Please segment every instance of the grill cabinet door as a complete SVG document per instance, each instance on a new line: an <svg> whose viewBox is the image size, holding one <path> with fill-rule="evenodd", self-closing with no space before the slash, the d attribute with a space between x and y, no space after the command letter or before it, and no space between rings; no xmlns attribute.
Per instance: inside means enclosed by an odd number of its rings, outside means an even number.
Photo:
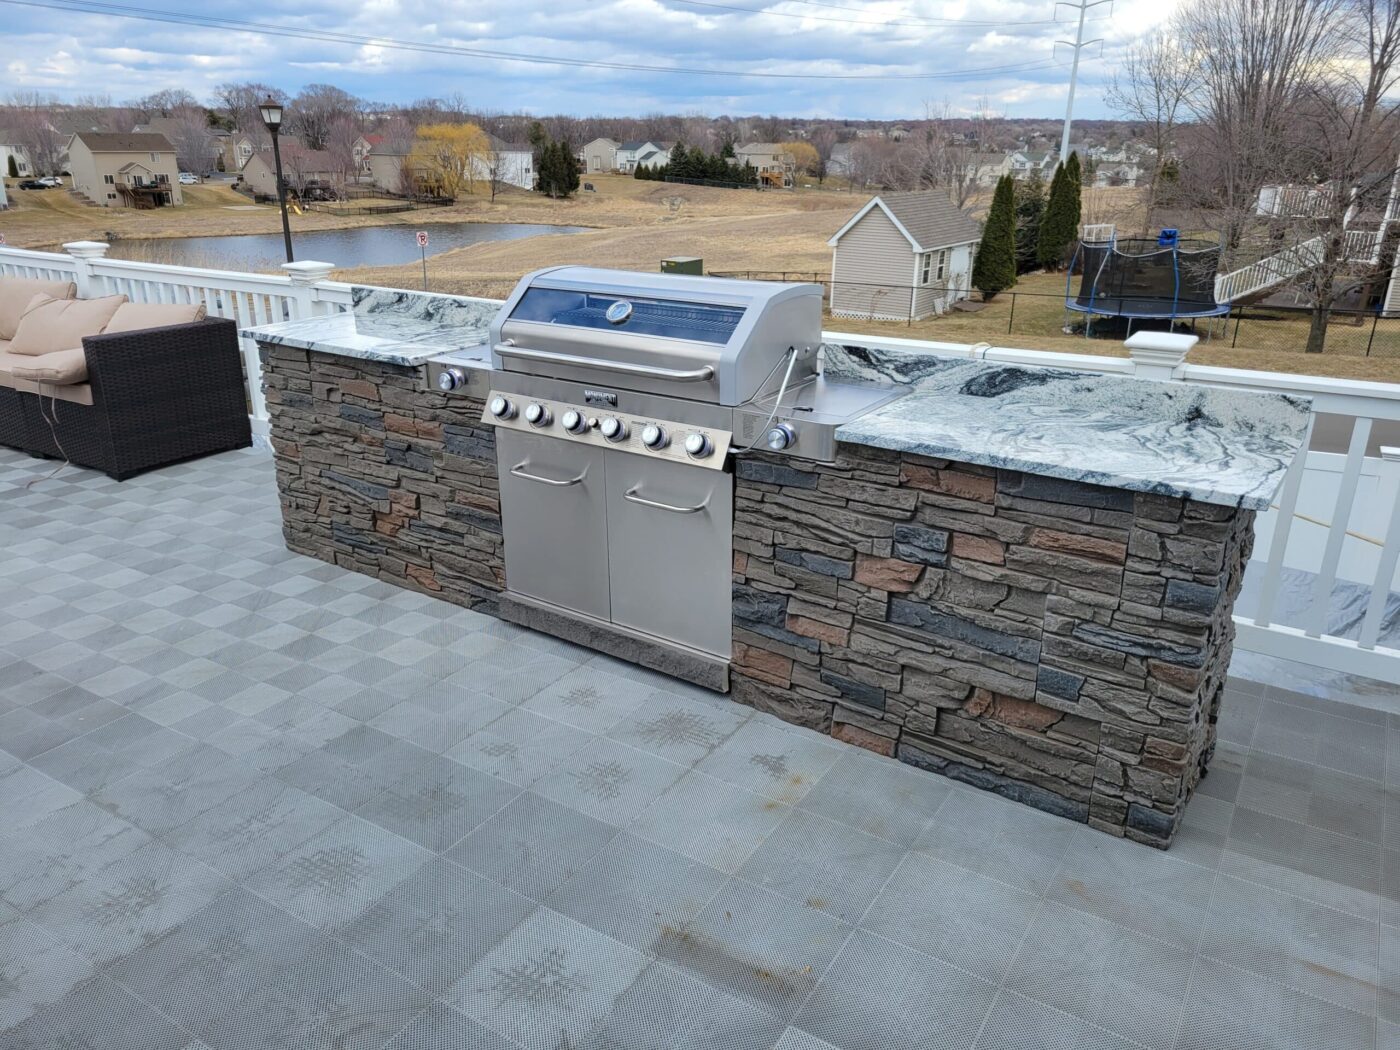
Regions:
<svg viewBox="0 0 1400 1050"><path fill-rule="evenodd" d="M620 453L606 463L609 507L609 551L613 623L726 658L731 650L731 590L733 477L727 472Z"/></svg>
<svg viewBox="0 0 1400 1050"><path fill-rule="evenodd" d="M606 621L610 614L604 470L605 450L499 427L496 432L507 590Z"/></svg>

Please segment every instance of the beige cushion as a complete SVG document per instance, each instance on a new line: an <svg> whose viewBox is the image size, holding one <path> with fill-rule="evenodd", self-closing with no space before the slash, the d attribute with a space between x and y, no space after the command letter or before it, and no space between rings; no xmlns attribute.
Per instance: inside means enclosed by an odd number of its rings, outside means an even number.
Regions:
<svg viewBox="0 0 1400 1050"><path fill-rule="evenodd" d="M111 320L103 330L103 334L141 330L199 321L206 317L206 307L202 304L155 304L127 302L118 307Z"/></svg>
<svg viewBox="0 0 1400 1050"><path fill-rule="evenodd" d="M29 307L22 316L11 343L9 353L34 356L60 350L80 348L84 337L101 334L119 306L127 301L124 294L88 300L64 300L52 299Z"/></svg>
<svg viewBox="0 0 1400 1050"><path fill-rule="evenodd" d="M91 383L78 382L65 385L22 378L15 375L15 369L32 365L35 359L31 356L14 354L0 351L0 387L6 387L20 391L37 394L47 399L51 398L91 406L94 402Z"/></svg>
<svg viewBox="0 0 1400 1050"><path fill-rule="evenodd" d="M76 349L60 350L32 357L15 355L21 359L13 363L11 371L15 378L64 385L86 382L88 373L85 351L81 347Z"/></svg>
<svg viewBox="0 0 1400 1050"><path fill-rule="evenodd" d="M12 340L22 313L35 296L42 294L58 299L72 299L76 293L76 285L72 282L10 277L2 277L0 281L0 340Z"/></svg>

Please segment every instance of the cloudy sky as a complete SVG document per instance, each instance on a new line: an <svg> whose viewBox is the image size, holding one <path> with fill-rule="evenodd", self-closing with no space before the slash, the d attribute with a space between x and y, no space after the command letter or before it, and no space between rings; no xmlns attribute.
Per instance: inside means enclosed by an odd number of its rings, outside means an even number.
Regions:
<svg viewBox="0 0 1400 1050"><path fill-rule="evenodd" d="M306 83L329 82L375 101L398 102L459 92L475 107L508 112L634 115L654 112L759 114L894 119L921 116L929 106L971 110L983 95L1010 117L1056 116L1063 113L1070 53L1055 40L1073 39L1075 10L1044 0L366 0L264 0L199 0L181 5L175 0L1 0L0 95L30 89L66 98L103 93L120 102L166 87L184 87L205 99L220 82L248 79L271 83L293 94ZM1106 116L1101 90L1125 44L1169 14L1176 0L1118 0L1091 10L1085 36L1104 40L1085 51L1076 114ZM116 9L163 18L260 22L262 31L243 32L230 22L215 26L135 19L108 14ZM665 69L657 70L561 66L502 59L501 53ZM342 40L276 35L278 27L299 33L348 35ZM432 53L385 45L395 43L433 46Z"/></svg>

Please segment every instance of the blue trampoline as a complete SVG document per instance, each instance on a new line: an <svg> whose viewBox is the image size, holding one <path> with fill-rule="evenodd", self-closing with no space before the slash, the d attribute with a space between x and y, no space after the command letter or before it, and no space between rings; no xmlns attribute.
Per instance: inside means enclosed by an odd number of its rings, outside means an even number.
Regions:
<svg viewBox="0 0 1400 1050"><path fill-rule="evenodd" d="M1220 258L1220 245L1209 241L1181 239L1175 230L1164 230L1157 239L1143 238L1080 241L1070 266L1066 290L1066 308L1080 313L1134 319L1174 320L1227 315L1230 304L1215 302L1214 285ZM1078 292L1073 291L1076 274L1079 278Z"/></svg>

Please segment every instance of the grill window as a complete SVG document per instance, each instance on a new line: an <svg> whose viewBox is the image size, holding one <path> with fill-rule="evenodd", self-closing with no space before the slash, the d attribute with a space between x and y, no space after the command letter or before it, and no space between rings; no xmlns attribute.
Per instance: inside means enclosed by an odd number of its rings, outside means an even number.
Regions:
<svg viewBox="0 0 1400 1050"><path fill-rule="evenodd" d="M531 288L526 291L512 313L512 319L604 330L617 330L634 334L690 340L723 345L729 341L743 316L744 308L637 297L627 297L545 288ZM605 316L607 307L623 298L632 306L631 314L622 324L613 324Z"/></svg>

